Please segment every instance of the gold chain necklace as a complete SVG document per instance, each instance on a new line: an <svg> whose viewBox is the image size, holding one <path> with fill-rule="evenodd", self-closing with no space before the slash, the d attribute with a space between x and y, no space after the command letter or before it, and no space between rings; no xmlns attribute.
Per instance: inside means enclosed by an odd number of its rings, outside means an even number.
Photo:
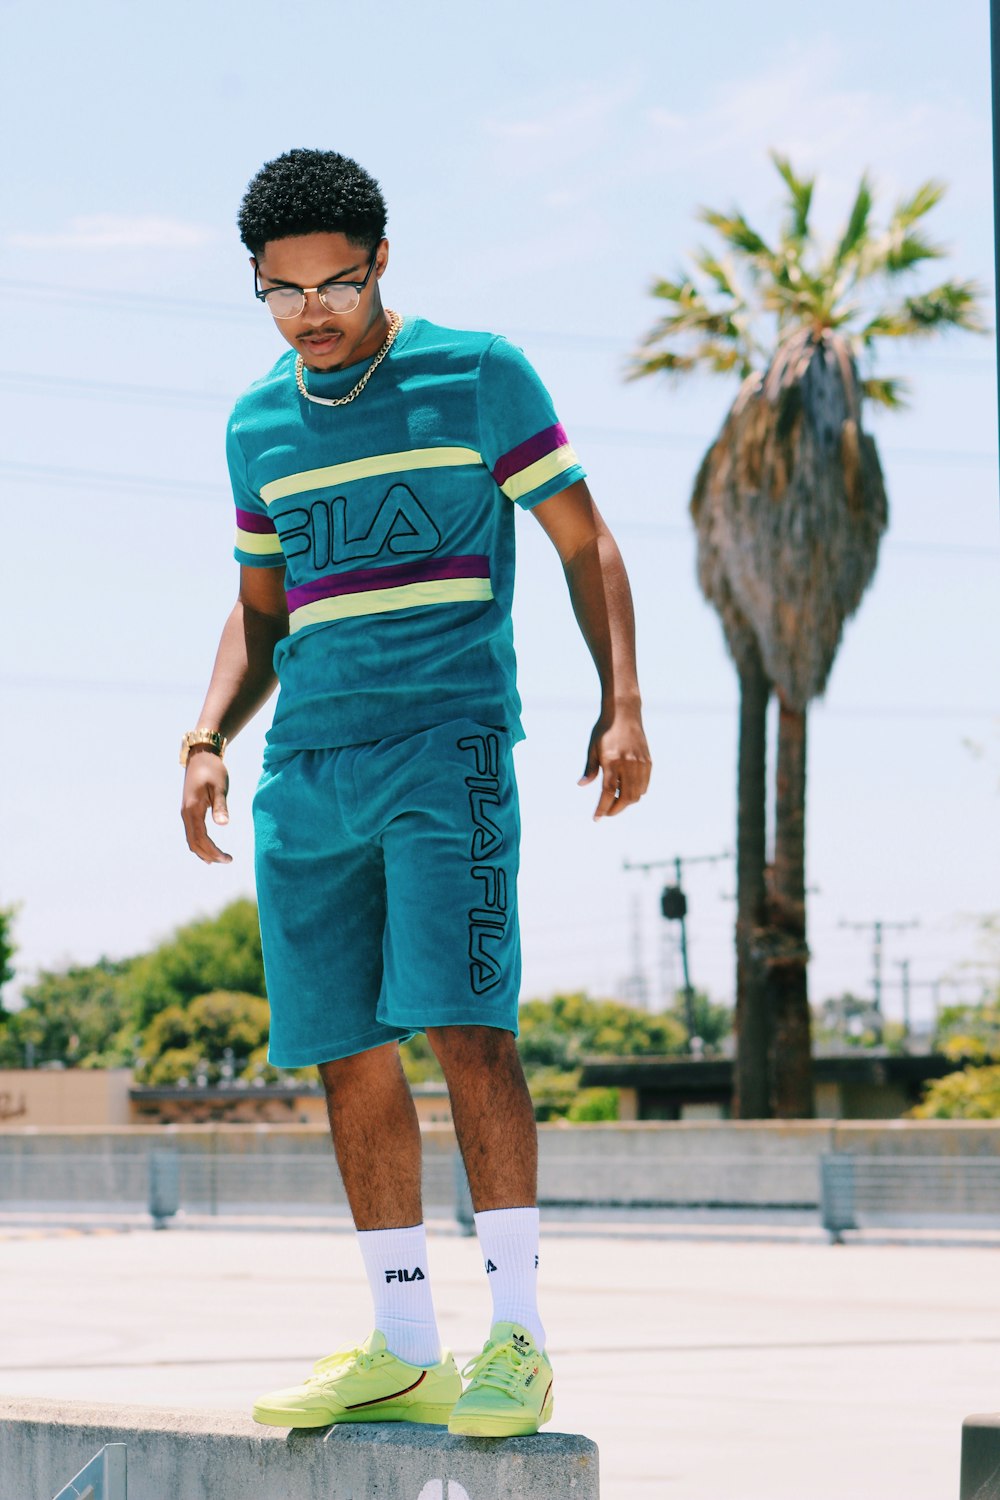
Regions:
<svg viewBox="0 0 1000 1500"><path fill-rule="evenodd" d="M295 362L295 375L298 391L303 398L315 403L333 407L343 406L351 402L359 395L378 366L388 353L403 324L402 316L386 308L389 324L389 331L383 344L362 377L348 394L339 398L324 398L310 393L305 385L304 358L301 354L297 355Z"/></svg>

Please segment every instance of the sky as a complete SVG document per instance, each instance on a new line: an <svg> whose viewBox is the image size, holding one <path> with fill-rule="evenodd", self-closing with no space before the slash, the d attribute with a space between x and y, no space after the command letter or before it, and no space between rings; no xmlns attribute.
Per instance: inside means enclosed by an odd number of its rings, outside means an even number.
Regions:
<svg viewBox="0 0 1000 1500"><path fill-rule="evenodd" d="M626 869L684 858L692 981L722 1001L732 1000L737 681L714 613L698 592L688 501L698 465L736 391L726 379L625 382L627 358L658 313L648 287L711 239L697 208L739 206L766 235L777 228L783 192L769 149L817 177L816 225L832 237L865 169L876 183L876 218L927 177L950 185L926 226L951 251L939 274L975 279L993 297L987 4L962 0L949 6L947 48L928 0L699 6L634 0L617 22L590 0L488 7L445 0L346 7L339 0L149 5L0 2L6 188L0 206L3 582L0 904L17 903L18 984L45 968L144 951L183 923L253 891L250 804L267 724L264 714L231 746L231 867L204 867L185 848L179 817L178 740L196 721L221 626L237 590L223 438L229 406L285 347L257 304L233 220L246 183L263 162L296 145L352 154L380 179L389 205L390 266L381 287L387 305L452 326L503 331L523 347L545 380L631 572L654 778L640 807L594 825L595 791L576 786L598 704L596 676L573 620L556 554L530 516L519 517L516 634L527 741L516 751L525 831L520 889L525 998L578 988L658 1006L681 981L675 930L659 917L658 892L673 868ZM872 922L885 922L883 1002L890 1017L902 1014L901 962L908 961L914 1019L926 1020L934 998L975 997L986 974L979 919L1000 907L996 857L1000 787L996 382L993 339L960 334L880 357L877 370L912 382L910 412L867 415L885 470L891 518L876 577L845 635L825 698L810 709L807 844L812 999L872 989Z"/></svg>

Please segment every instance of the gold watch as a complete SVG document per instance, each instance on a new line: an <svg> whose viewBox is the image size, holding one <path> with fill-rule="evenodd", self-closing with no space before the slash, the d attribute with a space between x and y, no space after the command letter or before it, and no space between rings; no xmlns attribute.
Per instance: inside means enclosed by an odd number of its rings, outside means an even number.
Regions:
<svg viewBox="0 0 1000 1500"><path fill-rule="evenodd" d="M186 767L191 749L197 746L203 746L209 749L221 759L224 758L224 752L227 745L227 739L218 731L202 727L186 733L182 739L180 753L180 765Z"/></svg>

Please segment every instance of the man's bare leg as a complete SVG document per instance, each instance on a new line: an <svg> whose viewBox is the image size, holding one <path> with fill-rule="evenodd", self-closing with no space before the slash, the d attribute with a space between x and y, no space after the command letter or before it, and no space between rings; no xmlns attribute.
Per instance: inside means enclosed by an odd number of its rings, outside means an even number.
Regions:
<svg viewBox="0 0 1000 1500"><path fill-rule="evenodd" d="M474 1208L479 1212L505 1208L535 1206L537 1188L537 1134L533 1108L512 1032L484 1026L456 1026L427 1029L427 1039L442 1067L448 1085L456 1133L468 1176Z"/></svg>
<svg viewBox="0 0 1000 1500"><path fill-rule="evenodd" d="M427 1031L428 1040L443 1068L449 1088L456 1131L466 1166L475 1212L476 1229L493 1301L493 1325L516 1325L530 1333L540 1351L545 1347L545 1332L537 1308L538 1214L536 1203L537 1167L537 1135L534 1114L513 1034L493 1027L439 1027ZM472 1426L470 1432L485 1430Z"/></svg>
<svg viewBox="0 0 1000 1500"><path fill-rule="evenodd" d="M421 1145L415 1106L401 1066L398 1047L394 1042L354 1056L321 1065L335 1150L353 1216L373 1300L375 1326L384 1337L389 1351L408 1364L428 1368L440 1363L441 1350L431 1294L421 1202Z"/></svg>
<svg viewBox="0 0 1000 1500"><path fill-rule="evenodd" d="M400 1063L398 1044L391 1043L346 1058L320 1064L319 1071L326 1092L328 1113L337 1160L357 1230L361 1232L418 1224L422 1221L420 1132L414 1103Z"/></svg>

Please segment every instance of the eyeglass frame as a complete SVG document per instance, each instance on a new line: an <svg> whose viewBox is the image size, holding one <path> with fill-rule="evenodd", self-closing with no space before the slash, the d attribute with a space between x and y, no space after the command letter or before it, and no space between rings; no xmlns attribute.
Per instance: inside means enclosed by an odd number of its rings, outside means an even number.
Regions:
<svg viewBox="0 0 1000 1500"><path fill-rule="evenodd" d="M361 294L369 282L377 260L379 245L374 250L364 279L360 282L341 281L334 277L317 286L311 287L304 287L291 283L284 283L265 289L259 287L259 269L255 260L254 271L255 297L264 304L271 315L277 321L284 321L290 318L300 316L307 304L307 293L315 293L326 311L335 316L345 316L354 311L360 303ZM302 306L297 312L278 316L267 303L267 297L272 291L296 290L303 296ZM341 287L350 287L358 296L353 308L339 310L329 307L322 295L323 289L335 285Z"/></svg>

